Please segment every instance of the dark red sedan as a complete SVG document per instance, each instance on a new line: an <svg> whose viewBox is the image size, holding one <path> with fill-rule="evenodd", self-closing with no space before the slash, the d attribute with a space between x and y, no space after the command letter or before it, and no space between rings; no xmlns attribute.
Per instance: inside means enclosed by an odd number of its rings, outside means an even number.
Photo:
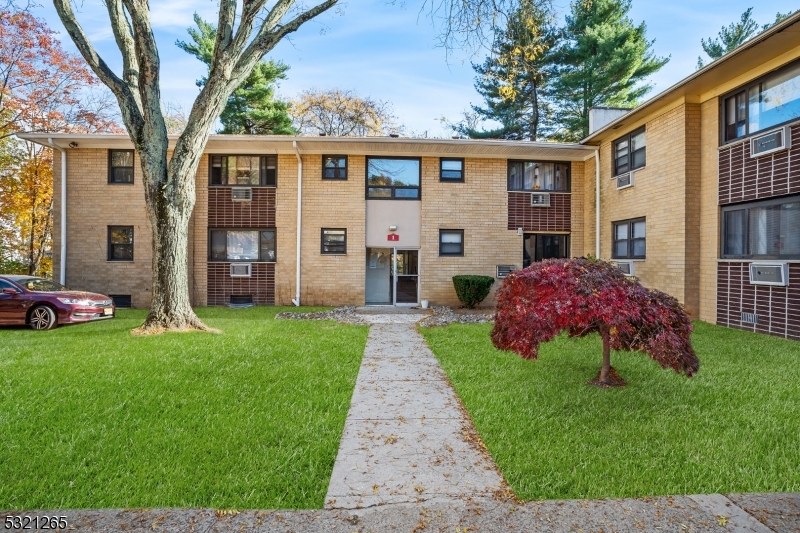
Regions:
<svg viewBox="0 0 800 533"><path fill-rule="evenodd" d="M115 307L111 298L100 294L70 290L56 282L38 277L19 275L0 275L0 325L28 325L37 330L49 330L60 324L68 324L113 318L115 314Z"/></svg>

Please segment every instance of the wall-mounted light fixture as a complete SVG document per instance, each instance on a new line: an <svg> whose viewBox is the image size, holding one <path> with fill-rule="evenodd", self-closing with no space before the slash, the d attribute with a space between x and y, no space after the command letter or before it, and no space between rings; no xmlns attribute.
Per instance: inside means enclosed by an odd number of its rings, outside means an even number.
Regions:
<svg viewBox="0 0 800 533"><path fill-rule="evenodd" d="M523 228L519 227L521 228L517 228L517 232L520 236L524 235L524 233Z"/></svg>
<svg viewBox="0 0 800 533"><path fill-rule="evenodd" d="M392 232L396 232L397 230L397 226L395 225L390 225L389 227L389 231Z"/></svg>
<svg viewBox="0 0 800 533"><path fill-rule="evenodd" d="M76 148L78 147L78 143L73 141L74 142L70 142L68 146L71 148Z"/></svg>

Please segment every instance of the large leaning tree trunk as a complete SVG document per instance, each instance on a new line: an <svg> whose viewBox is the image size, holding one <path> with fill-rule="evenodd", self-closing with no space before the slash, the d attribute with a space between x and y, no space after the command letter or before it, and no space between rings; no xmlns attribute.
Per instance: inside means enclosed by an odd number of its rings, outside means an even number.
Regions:
<svg viewBox="0 0 800 533"><path fill-rule="evenodd" d="M207 82L194 102L185 129L175 143L172 155L168 158L168 137L161 104L159 74L160 66L158 50L151 26L148 0L104 0L116 42L123 59L123 75L116 75L98 54L77 20L70 0L54 0L55 7L68 33L91 68L116 97L125 126L141 160L147 212L152 230L153 254L153 298L150 314L136 333L156 333L168 330L208 329L197 317L190 305L188 278L188 224L195 202L195 174L213 125L223 109L229 96L247 77L262 57L287 35L295 31L304 23L334 6L338 0L327 0L306 11L293 7L297 0L243 0L241 14L237 16L237 0L220 0L216 42Z"/></svg>

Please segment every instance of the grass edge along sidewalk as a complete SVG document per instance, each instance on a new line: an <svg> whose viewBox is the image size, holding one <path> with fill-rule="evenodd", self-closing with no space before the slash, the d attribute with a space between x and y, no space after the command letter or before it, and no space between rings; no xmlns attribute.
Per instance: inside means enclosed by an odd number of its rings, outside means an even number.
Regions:
<svg viewBox="0 0 800 533"><path fill-rule="evenodd" d="M596 336L577 340L563 336L541 346L539 361L527 361L512 353L495 350L488 335L492 325L458 325L420 330L469 411L477 429L507 481L520 499L624 498L657 495L747 492L800 492L800 446L800 404L797 400L800 381L800 343L696 322L692 340L700 360L700 373L689 379L664 369L641 353L614 353L611 361L629 385L617 391L585 386L596 374L601 362L601 342Z"/></svg>
<svg viewBox="0 0 800 533"><path fill-rule="evenodd" d="M293 321L273 319L282 308L256 307L248 309L199 308L196 312L207 325L222 330L224 334L172 333L149 337L132 337L129 332L145 318L146 310L121 311L114 320L60 328L46 333L23 328L0 328L0 502L0 509L179 507L252 508L322 508L366 340L367 328L326 321Z"/></svg>

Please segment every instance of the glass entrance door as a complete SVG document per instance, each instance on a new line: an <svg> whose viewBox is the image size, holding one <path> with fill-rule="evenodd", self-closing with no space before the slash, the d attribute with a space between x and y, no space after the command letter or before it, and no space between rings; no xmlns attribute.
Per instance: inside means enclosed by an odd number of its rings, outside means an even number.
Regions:
<svg viewBox="0 0 800 533"><path fill-rule="evenodd" d="M367 248L366 258L365 301L366 305L393 305L393 262L392 258L393 252L393 248Z"/></svg>
<svg viewBox="0 0 800 533"><path fill-rule="evenodd" d="M419 304L419 251L390 248L367 248L366 259L365 294L365 305L389 305L412 306Z"/></svg>
<svg viewBox="0 0 800 533"><path fill-rule="evenodd" d="M419 274L418 270L419 262L419 254L418 250L401 250L395 249L394 253L395 291L395 305L418 305L418 296Z"/></svg>

